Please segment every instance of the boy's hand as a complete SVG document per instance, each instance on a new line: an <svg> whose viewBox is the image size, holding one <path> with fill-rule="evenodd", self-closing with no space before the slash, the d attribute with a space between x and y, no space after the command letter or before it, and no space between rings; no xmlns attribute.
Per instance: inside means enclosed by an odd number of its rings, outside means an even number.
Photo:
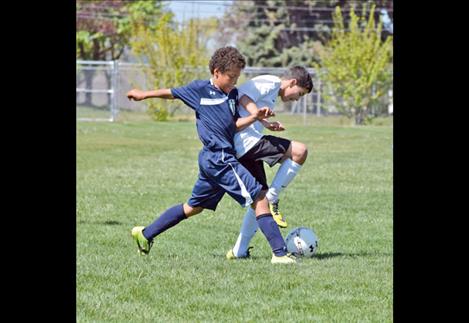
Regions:
<svg viewBox="0 0 469 323"><path fill-rule="evenodd" d="M284 126L278 121L270 122L266 120L261 120L260 122L262 123L264 127L272 131L281 131L285 130Z"/></svg>
<svg viewBox="0 0 469 323"><path fill-rule="evenodd" d="M134 99L132 100L138 101L143 100L146 98L144 92L140 90L136 89L131 89L127 94L128 99L130 100Z"/></svg>
<svg viewBox="0 0 469 323"><path fill-rule="evenodd" d="M269 122L267 127L266 128L272 131L281 131L285 130L285 129L281 123L277 121L273 121L275 122Z"/></svg>
<svg viewBox="0 0 469 323"><path fill-rule="evenodd" d="M275 116L275 114L271 109L267 107L263 107L263 108L258 109L256 116L257 119L260 120L266 119L272 116Z"/></svg>

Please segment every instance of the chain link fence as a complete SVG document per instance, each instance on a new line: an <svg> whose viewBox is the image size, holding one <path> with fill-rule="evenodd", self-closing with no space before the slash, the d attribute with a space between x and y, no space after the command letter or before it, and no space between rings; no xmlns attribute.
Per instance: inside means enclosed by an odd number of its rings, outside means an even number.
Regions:
<svg viewBox="0 0 469 323"><path fill-rule="evenodd" d="M81 121L115 121L120 111L129 111L142 112L147 109L147 103L127 100L126 93L133 88L138 88L144 90L154 89L155 85L150 83L144 71L145 66L141 64L120 62L121 61L92 61L76 60L76 98L77 118ZM322 83L314 69L310 68L308 70L313 78L314 88L312 92L296 101L288 102L277 100L275 112L319 116L337 114L337 110L332 106L325 106L322 93L326 87ZM256 76L266 74L281 76L288 68L246 67L238 81L238 85ZM380 106L371 108L374 114L383 114L392 113L392 92L384 97ZM192 114L193 110L183 105L176 105L179 114ZM207 66L206 79L211 77Z"/></svg>

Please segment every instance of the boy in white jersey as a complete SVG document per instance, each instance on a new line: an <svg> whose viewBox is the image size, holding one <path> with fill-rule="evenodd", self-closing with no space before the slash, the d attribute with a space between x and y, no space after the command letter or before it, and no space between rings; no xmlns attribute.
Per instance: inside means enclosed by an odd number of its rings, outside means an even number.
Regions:
<svg viewBox="0 0 469 323"><path fill-rule="evenodd" d="M264 136L262 132L264 128L274 131L281 131L285 130L280 122L270 122L266 120L254 123L235 134L235 141L236 156L244 167L263 185L263 189L268 190L267 197L270 203L271 212L276 223L283 228L287 228L287 223L278 208L279 194L294 178L307 158L307 148L305 144L273 136ZM262 107L267 107L273 110L278 96L284 101L295 101L312 91L313 85L311 77L305 68L300 66L293 66L280 78L273 75L264 75L258 76L246 82L239 87L239 102L245 109L239 109L240 116L246 116ZM234 247L228 251L226 258L232 259L249 257L249 243L256 232L258 227L254 212L249 208L245 215L238 238ZM267 163L271 167L280 161L281 165L273 180L270 188L268 187L263 162Z"/></svg>

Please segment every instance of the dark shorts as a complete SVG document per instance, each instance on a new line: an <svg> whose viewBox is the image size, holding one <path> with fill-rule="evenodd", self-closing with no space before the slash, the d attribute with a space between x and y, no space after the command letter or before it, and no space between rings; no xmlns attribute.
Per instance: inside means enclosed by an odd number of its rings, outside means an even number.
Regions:
<svg viewBox="0 0 469 323"><path fill-rule="evenodd" d="M236 159L234 154L221 151L214 152L204 149L199 154L199 176L194 186L191 197L187 203L193 207L199 206L208 209L214 210L226 192L243 207L249 206L255 201L262 189L262 186L246 168Z"/></svg>
<svg viewBox="0 0 469 323"><path fill-rule="evenodd" d="M263 163L266 162L271 168L282 159L286 153L292 141L282 138L268 135L262 137L252 148L239 159L240 163L258 180L264 190L268 189L267 181Z"/></svg>

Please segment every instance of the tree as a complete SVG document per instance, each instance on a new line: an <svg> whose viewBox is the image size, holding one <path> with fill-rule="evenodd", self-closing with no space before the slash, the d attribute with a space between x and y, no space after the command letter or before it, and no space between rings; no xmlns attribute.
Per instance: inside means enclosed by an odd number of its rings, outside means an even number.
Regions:
<svg viewBox="0 0 469 323"><path fill-rule="evenodd" d="M304 1L264 0L257 1L234 1L232 6L227 11L222 21L224 29L218 36L217 40L220 46L231 43L235 44L246 57L248 66L258 66L281 67L294 64L311 65L311 58L315 58L312 41L306 32L294 30L297 26L301 25L300 21L304 18L307 11L289 9L288 7Z"/></svg>
<svg viewBox="0 0 469 323"><path fill-rule="evenodd" d="M166 87L167 88L179 86L190 82L195 79L206 78L208 73L207 67L209 59L206 47L206 35L199 33L201 29L197 20L191 20L185 25L179 28L172 22L172 13L168 13L161 16L153 30L149 30L145 24L134 24L132 33L133 35L131 42L133 52L138 56L142 63L147 63L149 67L144 69L146 75L153 87L158 88ZM152 116L154 120L164 121L174 114L182 105L179 101L151 100L147 102L149 108L149 112Z"/></svg>
<svg viewBox="0 0 469 323"><path fill-rule="evenodd" d="M117 0L93 1L77 0L76 5L76 55L77 59L90 60L116 60L120 58L128 44L131 33L131 26L137 21L144 24L149 28L153 28L156 20L155 17L161 14L162 6L159 1L131 1ZM84 71L86 88L91 88L94 71ZM85 104L91 105L91 93L86 93L85 100ZM108 82L110 81L110 75L106 75Z"/></svg>
<svg viewBox="0 0 469 323"><path fill-rule="evenodd" d="M254 1L234 0L232 6L228 8L222 20L223 29L218 33L217 40L220 47L229 44L235 44L246 57L248 65L255 66L283 67L296 64L308 66L320 60L317 50L331 38L333 23L331 15L335 7L339 6L345 10L349 10L357 2L353 0L260 0ZM380 0L380 7L387 8L392 14L392 0Z"/></svg>
<svg viewBox="0 0 469 323"><path fill-rule="evenodd" d="M365 14L365 5L361 17L357 16L352 8L350 12L350 21L346 30L340 7L336 7L332 39L320 54L321 58L321 65L316 64L316 68L324 68L325 72L321 77L330 87L331 94L325 95L325 99L331 103L341 112L350 117L355 117L355 123L359 125L363 124L369 116L370 105L376 102L391 87L392 73L391 69L392 55L392 36L387 37L385 41L381 40L382 23L380 21L376 26L374 13L376 5L372 5L367 22Z"/></svg>

